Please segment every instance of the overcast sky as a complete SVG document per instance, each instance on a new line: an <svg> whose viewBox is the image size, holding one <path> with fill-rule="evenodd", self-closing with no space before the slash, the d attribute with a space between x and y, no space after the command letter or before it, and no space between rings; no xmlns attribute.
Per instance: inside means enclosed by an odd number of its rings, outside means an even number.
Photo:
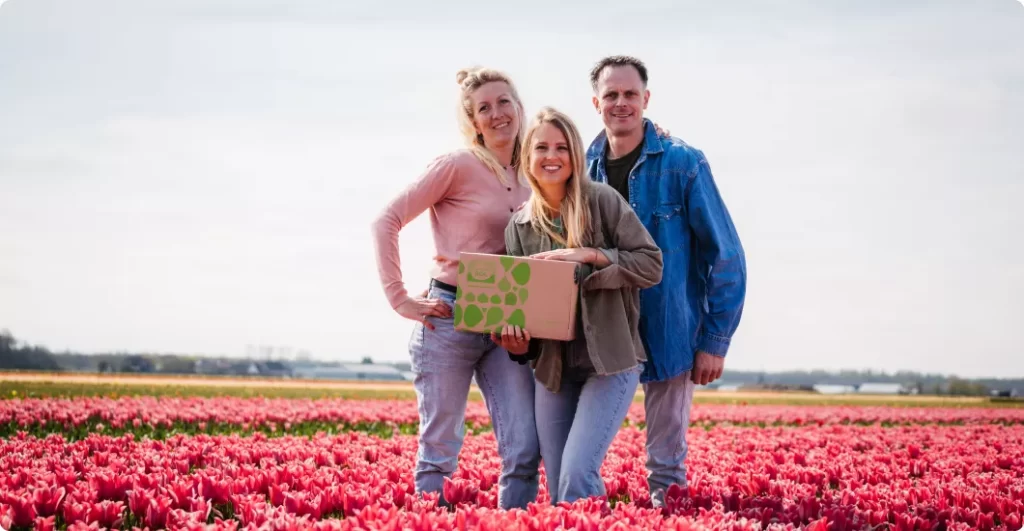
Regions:
<svg viewBox="0 0 1024 531"><path fill-rule="evenodd" d="M1024 214L1014 209L1024 191L1024 7L1016 0L940 1L870 0L555 2L346 2L323 0L8 0L0 5L0 326L35 344L86 351L132 350L243 355L249 345L273 345L336 360L406 360L411 324L390 310L377 278L368 226L381 207L441 153L461 146L454 117L457 69L479 63L506 70L517 83L529 112L551 104L573 115L588 140L601 129L586 76L593 62L610 53L636 54L649 64L652 99L647 115L706 153L748 254L748 303L726 365L737 369L904 369L975 376L1024 376ZM403 270L411 292L425 288L432 250L426 214L402 233Z"/></svg>

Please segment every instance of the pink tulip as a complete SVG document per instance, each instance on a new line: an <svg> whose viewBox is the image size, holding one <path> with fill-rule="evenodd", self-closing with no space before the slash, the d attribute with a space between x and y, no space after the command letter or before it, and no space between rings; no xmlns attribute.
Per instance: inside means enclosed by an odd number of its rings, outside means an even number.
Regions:
<svg viewBox="0 0 1024 531"><path fill-rule="evenodd" d="M172 508L172 502L171 498L162 495L158 495L151 499L149 504L146 508L145 513L141 515L144 523L149 527L155 529L164 527L166 525L168 516Z"/></svg>
<svg viewBox="0 0 1024 531"><path fill-rule="evenodd" d="M32 524L37 516L36 508L31 498L23 494L19 495L6 496L6 501L9 505L8 513L13 526L28 526Z"/></svg>
<svg viewBox="0 0 1024 531"><path fill-rule="evenodd" d="M120 501L115 501L105 500L91 506L91 512L90 521L95 521L99 523L101 527L112 528L119 528L122 521L122 516L124 509L124 503Z"/></svg>
<svg viewBox="0 0 1024 531"><path fill-rule="evenodd" d="M137 528L220 529L515 529L685 529L736 530L752 528L832 530L847 529L1019 529L1024 508L1024 426L1013 411L871 408L820 408L695 406L693 420L711 428L689 431L688 487L671 486L662 508L652 509L646 482L645 431L631 426L619 431L600 469L607 496L551 507L543 469L538 501L523 512L497 510L499 460L493 432L466 437L457 470L444 486L443 495L456 506L452 512L438 507L438 494L415 495L412 473L417 449L416 436L398 435L384 439L358 432L310 437L175 435L161 441L116 432L126 427L211 422L283 427L313 421L333 424L371 420L395 426L415 421L415 408L400 400L385 408L370 401L339 401L133 398L71 401L37 400L22 411L0 401L0 413L28 419L47 418L46 426L79 426L101 417L107 432L75 441L56 435L11 434L0 438L0 525L46 529L62 518L71 529L116 526L127 511ZM643 420L633 408L629 419ZM486 409L478 421L487 424Z"/></svg>
<svg viewBox="0 0 1024 531"><path fill-rule="evenodd" d="M48 517L57 514L66 496L66 489L58 486L54 484L46 487L37 487L33 493L33 502L37 515L44 517Z"/></svg>
<svg viewBox="0 0 1024 531"><path fill-rule="evenodd" d="M14 516L12 507L11 506L0 503L0 528L10 530L14 525Z"/></svg>
<svg viewBox="0 0 1024 531"><path fill-rule="evenodd" d="M53 531L55 528L55 516L52 515L47 517L37 517L34 522L34 529L37 531Z"/></svg>

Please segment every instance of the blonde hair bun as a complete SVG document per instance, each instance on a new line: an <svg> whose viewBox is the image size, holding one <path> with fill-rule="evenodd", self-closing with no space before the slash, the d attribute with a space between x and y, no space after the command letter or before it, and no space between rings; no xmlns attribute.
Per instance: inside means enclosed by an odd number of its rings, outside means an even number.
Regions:
<svg viewBox="0 0 1024 531"><path fill-rule="evenodd" d="M456 82L460 85L469 77L470 71L467 69L462 69L457 72L456 77Z"/></svg>

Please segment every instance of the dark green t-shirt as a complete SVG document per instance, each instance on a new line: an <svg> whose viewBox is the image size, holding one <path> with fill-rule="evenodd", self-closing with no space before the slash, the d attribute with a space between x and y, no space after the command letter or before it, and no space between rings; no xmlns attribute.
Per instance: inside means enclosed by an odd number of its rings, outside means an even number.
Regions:
<svg viewBox="0 0 1024 531"><path fill-rule="evenodd" d="M610 159L606 157L606 165L608 180L608 184L614 188L625 198L627 202L630 201L628 184L630 171L633 169L642 151L643 141L637 147L628 154L618 159Z"/></svg>

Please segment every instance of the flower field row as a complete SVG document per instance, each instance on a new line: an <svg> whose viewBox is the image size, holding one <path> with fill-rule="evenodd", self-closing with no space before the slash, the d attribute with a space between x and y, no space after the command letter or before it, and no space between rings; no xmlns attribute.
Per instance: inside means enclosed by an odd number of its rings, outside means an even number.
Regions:
<svg viewBox="0 0 1024 531"><path fill-rule="evenodd" d="M414 434L418 416L416 402L409 400L375 400L307 399L123 397L119 398L35 399L0 400L0 436L9 436L23 430L38 436L58 432L69 438L80 438L92 432L106 430L114 434L129 431L141 435L181 432L229 433L260 430L268 432L311 434L320 431L333 432L355 430L386 435L396 430ZM706 426L727 424L756 426L857 424L868 425L959 424L995 424L1014 425L1024 423L1024 408L980 409L822 406L742 406L697 404L692 408L691 423ZM470 402L466 411L466 423L476 432L490 424L484 402ZM635 402L626 418L629 424L642 426L644 419L643 404Z"/></svg>
<svg viewBox="0 0 1024 531"><path fill-rule="evenodd" d="M446 486L446 498L457 506L453 512L437 507L435 496L414 497L412 472L416 451L416 437L399 435L387 440L357 432L331 436L296 437L177 435L162 441L96 434L73 442L55 434L41 439L23 434L0 441L0 525L6 529L281 529L677 529L809 529L815 531L855 529L1019 529L1024 508L1024 426L969 425L892 427L844 425L807 426L799 428L718 427L690 432L689 493L673 490L664 509L651 509L644 474L644 432L632 426L619 431L601 471L612 503L597 499L550 507L542 469L539 502L526 510L496 510L498 458L492 433L467 436L456 476Z"/></svg>

